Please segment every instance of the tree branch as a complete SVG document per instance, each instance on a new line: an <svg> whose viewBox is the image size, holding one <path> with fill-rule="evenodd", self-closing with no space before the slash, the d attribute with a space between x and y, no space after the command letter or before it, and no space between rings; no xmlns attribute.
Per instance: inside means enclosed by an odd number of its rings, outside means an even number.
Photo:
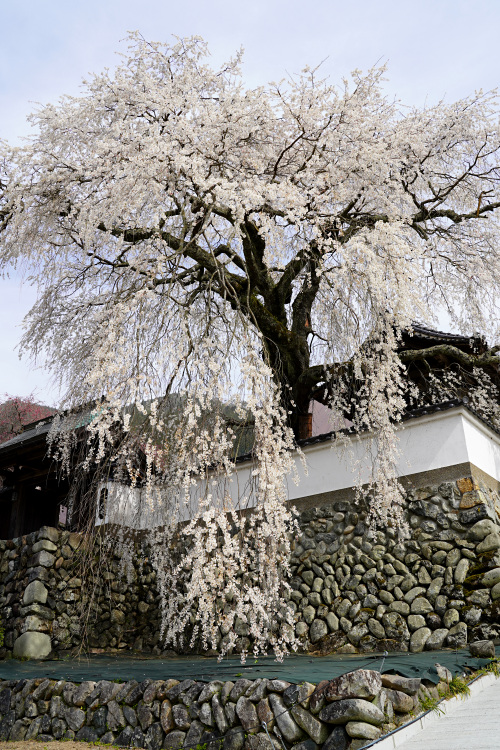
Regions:
<svg viewBox="0 0 500 750"><path fill-rule="evenodd" d="M491 367L498 368L500 365L500 360L497 355L500 347L494 347L483 354L477 356L469 354L454 346L449 344L440 344L425 349L409 350L404 350L399 353L399 357L402 363L406 364L414 361L421 360L425 361L431 358L445 357L458 362L466 367L474 367L487 368Z"/></svg>

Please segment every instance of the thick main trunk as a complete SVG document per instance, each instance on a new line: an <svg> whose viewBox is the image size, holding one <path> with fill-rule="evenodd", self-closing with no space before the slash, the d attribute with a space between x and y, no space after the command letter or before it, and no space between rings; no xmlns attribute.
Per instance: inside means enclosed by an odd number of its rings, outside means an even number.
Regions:
<svg viewBox="0 0 500 750"><path fill-rule="evenodd" d="M267 352L274 375L275 380L281 392L282 405L288 413L289 423L297 440L303 439L310 436L310 430L308 426L310 422L309 409L311 398L310 388L304 385L304 380L303 376L310 367L310 354L306 336L300 338L290 333L290 343L286 347L267 341Z"/></svg>

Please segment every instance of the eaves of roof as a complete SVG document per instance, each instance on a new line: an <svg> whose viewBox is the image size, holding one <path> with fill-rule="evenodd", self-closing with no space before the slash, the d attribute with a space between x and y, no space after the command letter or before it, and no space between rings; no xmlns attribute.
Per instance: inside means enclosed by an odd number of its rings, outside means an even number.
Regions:
<svg viewBox="0 0 500 750"><path fill-rule="evenodd" d="M22 446L39 442L41 437L45 439L51 428L53 416L49 416L30 424L19 434L7 441L0 444L0 458L8 454ZM76 415L79 417L73 422L72 429L78 429L87 425L93 418L93 412L89 411L84 411Z"/></svg>
<svg viewBox="0 0 500 750"><path fill-rule="evenodd" d="M446 344L455 346L462 349L478 353L486 351L488 347L485 338L479 334L467 335L445 332L430 328L417 322L413 322L411 327L403 332L402 340L399 347L399 351L421 345L427 345Z"/></svg>
<svg viewBox="0 0 500 750"><path fill-rule="evenodd" d="M422 338L437 339L444 341L457 341L469 342L480 337L476 336L465 336L461 334L439 331L440 330L433 329L418 323L413 323L409 333L410 335L416 335Z"/></svg>
<svg viewBox="0 0 500 750"><path fill-rule="evenodd" d="M11 452L12 449L17 449L22 446L31 442L37 442L41 437L45 437L48 433L50 429L52 420L48 419L45 421L41 421L37 422L36 427L26 430L0 445L0 455Z"/></svg>

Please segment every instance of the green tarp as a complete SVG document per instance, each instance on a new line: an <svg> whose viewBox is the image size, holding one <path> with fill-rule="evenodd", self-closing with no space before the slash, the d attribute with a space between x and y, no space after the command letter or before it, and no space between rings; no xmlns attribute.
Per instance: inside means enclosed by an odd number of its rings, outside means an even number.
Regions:
<svg viewBox="0 0 500 750"><path fill-rule="evenodd" d="M389 654L385 657L381 654L357 656L345 655L334 655L323 657L313 657L305 655L290 655L281 664L270 657L256 659L249 657L244 665L236 658L228 658L218 663L215 658L181 657L164 659L103 655L40 662L8 660L0 663L0 678L8 680L39 677L45 677L79 682L85 680L97 681L102 679L128 681L134 679L140 682L145 679L193 679L207 681L218 679L234 681L240 677L255 679L264 677L270 679L282 679L295 683L306 681L316 684L324 679L331 679L343 673L362 668L395 673L410 677L426 678L436 683L439 681L435 667L436 662L445 666L455 675L487 665L488 660L471 657L467 649L456 652L448 650L416 654L406 653ZM500 652L497 647L497 657Z"/></svg>

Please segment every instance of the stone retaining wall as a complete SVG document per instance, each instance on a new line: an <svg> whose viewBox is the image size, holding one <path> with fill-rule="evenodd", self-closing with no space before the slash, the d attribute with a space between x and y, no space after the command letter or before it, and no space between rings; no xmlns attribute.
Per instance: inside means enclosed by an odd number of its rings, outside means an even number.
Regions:
<svg viewBox="0 0 500 750"><path fill-rule="evenodd" d="M401 542L392 528L378 533L374 539L368 538L364 511L345 502L304 511L300 517L302 535L295 544L292 561L292 599L297 618L296 631L306 648L328 653L335 650L347 653L357 651L410 650L414 652L450 647L463 647L468 641L499 637L500 631L500 552L499 502L497 494L466 479L416 489L407 493L407 516L412 538Z"/></svg>
<svg viewBox="0 0 500 750"><path fill-rule="evenodd" d="M344 500L303 511L299 518L301 534L293 543L291 604L295 612L296 628L303 650L323 653L436 649L463 646L470 641L500 636L500 502L496 493L468 478L408 491L407 512L411 538L401 542L392 528L369 539L365 523L366 509ZM30 658L47 656L51 651L60 653L81 645L82 611L90 615L85 625L88 648L95 650L134 650L162 654L159 638L159 604L154 575L145 550L139 550L129 580L120 578L120 559L108 555L97 576L98 586L86 592L87 600L82 602L79 569L79 535L46 527L21 539L0 542L0 619L5 630L5 642L0 658L12 655ZM251 646L246 623L240 620L234 625L238 638L235 651L247 650Z"/></svg>
<svg viewBox="0 0 500 750"><path fill-rule="evenodd" d="M81 535L48 527L43 528L22 538L0 542L0 620L5 631L4 647L0 649L0 657L45 658L50 652L61 654L73 648L80 648L82 641L82 630L86 629L86 646L95 650L135 649L159 654L159 602L154 583L154 574L148 561L139 549L129 580L123 580L120 574L121 565L119 557L107 556L103 564L95 562L99 567L92 578L99 583L86 592L87 599L82 601L80 545Z"/></svg>
<svg viewBox="0 0 500 750"><path fill-rule="evenodd" d="M438 697L439 689L446 688L451 676L447 669L437 666L441 682L437 687L419 679L409 679L368 670L358 670L315 685L306 682L296 685L280 680L255 680L239 679L235 682L197 682L193 680L135 681L119 684L107 681L75 683L45 679L0 682L0 740L17 741L35 739L42 741L73 739L158 750L198 749L217 750L303 750L356 750L410 719L412 713L419 712L421 698Z"/></svg>

